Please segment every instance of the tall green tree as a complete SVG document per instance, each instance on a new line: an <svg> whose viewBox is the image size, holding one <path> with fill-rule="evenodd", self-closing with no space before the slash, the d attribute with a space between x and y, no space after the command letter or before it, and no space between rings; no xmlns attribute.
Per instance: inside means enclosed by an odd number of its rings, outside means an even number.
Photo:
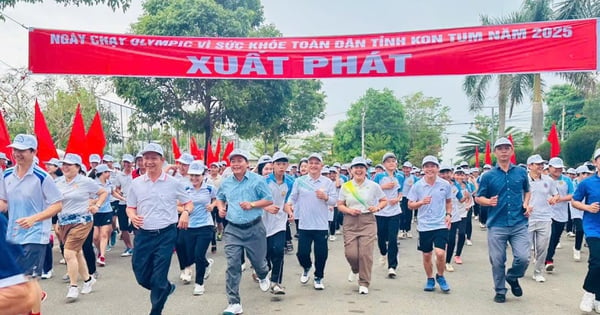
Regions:
<svg viewBox="0 0 600 315"><path fill-rule="evenodd" d="M107 5L114 10L121 8L123 11L127 10L130 6L132 0L53 0L57 3L65 5L63 6L73 5L77 6L86 5L91 6L101 4ZM0 11L7 7L14 7L18 3L42 3L44 0L0 0ZM2 18L2 14L0 14L0 19Z"/></svg>
<svg viewBox="0 0 600 315"><path fill-rule="evenodd" d="M545 120L544 122L546 134L548 132L552 123L556 123L558 129L566 141L571 133L586 125L587 121L585 116L583 114L583 110L585 102L585 97L583 92L574 88L572 85L566 84L552 86L549 91L545 94L545 98L548 109L545 115ZM563 118L564 120L564 136L562 133Z"/></svg>

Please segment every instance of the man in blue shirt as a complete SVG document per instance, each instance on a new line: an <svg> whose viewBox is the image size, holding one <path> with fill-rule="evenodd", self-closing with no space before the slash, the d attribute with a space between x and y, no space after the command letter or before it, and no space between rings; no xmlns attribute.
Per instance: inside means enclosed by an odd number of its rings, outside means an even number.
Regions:
<svg viewBox="0 0 600 315"><path fill-rule="evenodd" d="M600 211L600 173L596 174L585 179L578 185L573 197L572 206L577 209L584 211L583 216L583 229L586 236L586 240L589 250L588 271L583 286L585 291L580 305L580 309L585 312L591 312L593 308L597 313L600 313ZM594 152L594 161L596 168L600 170L600 148Z"/></svg>
<svg viewBox="0 0 600 315"><path fill-rule="evenodd" d="M514 150L511 142L506 138L499 138L494 145L494 153L497 159L497 166L482 176L476 200L479 204L488 208L488 219L487 217L489 255L491 264L496 294L494 300L498 303L504 303L506 299L506 281L511 287L511 292L517 297L522 296L522 290L517 279L523 277L529 262L530 248L527 219L531 210L529 203L530 195L527 174L523 168L511 164L510 160ZM507 242L511 244L512 252L514 257L512 267L505 271Z"/></svg>
<svg viewBox="0 0 600 315"><path fill-rule="evenodd" d="M267 276L269 271L266 258L267 252L267 242L265 226L262 222L263 209L273 204L271 192L264 177L252 172L248 171L248 153L237 148L229 156L233 176L226 177L222 182L217 195L217 206L220 216L226 218L228 222L223 235L225 245L224 249L227 260L226 283L226 291L228 299L228 307L224 310L224 314L238 314L243 313L239 291L239 286L241 278L241 257L245 251L259 279L259 285L262 291L266 292L270 287L270 281Z"/></svg>

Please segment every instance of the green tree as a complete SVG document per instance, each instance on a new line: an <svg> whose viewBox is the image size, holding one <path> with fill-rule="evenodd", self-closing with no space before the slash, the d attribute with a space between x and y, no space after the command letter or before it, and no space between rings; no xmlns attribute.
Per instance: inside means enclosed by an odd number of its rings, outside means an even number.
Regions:
<svg viewBox="0 0 600 315"><path fill-rule="evenodd" d="M111 9L115 10L120 8L124 11L130 8L131 0L53 0L57 3L65 5L63 6L73 5L77 6L86 5L91 6L100 4L104 4L108 5ZM8 7L14 7L18 3L40 3L44 0L0 0L0 11ZM2 14L0 14L0 19L2 18Z"/></svg>
<svg viewBox="0 0 600 315"><path fill-rule="evenodd" d="M333 150L336 158L340 161L349 161L354 157L361 155L361 129L363 113L364 113L365 138L373 135L378 137L385 136L389 136L392 140L387 149L389 151L395 152L399 158L403 158L408 152L408 144L409 130L406 117L405 110L400 100L394 96L393 92L387 88L381 91L369 88L363 96L359 100L352 104L347 114L348 118L337 123L334 129Z"/></svg>
<svg viewBox="0 0 600 315"><path fill-rule="evenodd" d="M329 164L333 163L332 149L333 137L332 135L326 134L324 132L320 132L316 134L309 136L303 138L303 143L299 147L297 152L298 156L304 157L308 157L312 153L317 153L321 154L324 160L325 164Z"/></svg>
<svg viewBox="0 0 600 315"><path fill-rule="evenodd" d="M570 166L574 166L590 160L598 142L600 139L600 126L596 125L589 125L581 128L573 133L565 143L561 145L561 156L565 158L565 163Z"/></svg>
<svg viewBox="0 0 600 315"><path fill-rule="evenodd" d="M584 95L582 91L575 89L572 85L566 84L561 85L555 85L551 87L549 91L545 94L545 98L548 108L547 112L545 114L545 120L544 124L546 133L548 132L552 123L556 123L560 132L563 121L563 108L564 112L564 138L568 139L569 134L586 125L586 119L583 113L583 109L585 101Z"/></svg>
<svg viewBox="0 0 600 315"><path fill-rule="evenodd" d="M587 125L591 125L595 126L600 125L600 92L596 92L584 101L583 114L586 119Z"/></svg>

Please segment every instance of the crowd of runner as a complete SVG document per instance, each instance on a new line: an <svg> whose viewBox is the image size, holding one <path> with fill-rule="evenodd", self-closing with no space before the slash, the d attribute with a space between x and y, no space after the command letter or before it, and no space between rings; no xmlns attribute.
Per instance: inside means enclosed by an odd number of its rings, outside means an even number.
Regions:
<svg viewBox="0 0 600 315"><path fill-rule="evenodd" d="M214 260L207 257L207 251L216 252L219 242L227 260L226 281L227 306L223 314L239 314L243 312L239 289L242 273L249 265L260 290L277 295L286 295L283 279L284 261L290 262L289 254L295 254L301 270L300 282L321 290L326 289L325 268L328 257L328 243L343 238L344 253L349 266L348 281L356 282L359 294L369 294L375 250L379 253L378 262L386 266L388 278L395 278L398 265L398 239L417 237L425 274L424 291L452 291L443 273L454 271L454 264L462 265L465 246L470 246L474 220L487 232L496 303L506 302L507 283L514 297L524 295L519 282L532 260L531 278L540 283L565 261L555 264L554 255L564 232L575 239L572 259L580 262L582 246L589 249L588 272L583 284L584 293L580 305L582 311L600 313L600 185L600 150L595 152L592 161L574 168L567 168L559 157L545 161L539 154L529 157L526 164L516 166L509 161L515 150L509 140L500 137L494 145L497 166L485 165L483 171L464 162L455 165L441 164L435 156L427 156L415 166L409 161L400 164L394 153L386 153L379 164L358 156L348 163L325 165L321 155L314 153L294 165L283 151L261 157L252 169L248 152L236 149L229 155L229 163L215 162L208 165L185 152L171 165L166 163L162 147L154 143L147 144L136 156L124 154L119 165L111 155L90 155L89 172L78 154L68 153L60 160L36 161L37 140L33 135L16 135L12 145L15 166L4 170L0 180L0 209L7 215L0 215L0 252L7 254L0 261L0 314L41 314L41 302L48 296L37 280L54 277L52 247L58 241L66 270L62 280L69 283L65 302L70 303L93 291L98 267L110 266L106 256L120 238L125 246L122 257L132 256L132 268L137 282L150 292L151 314L162 314L165 303L177 286L167 279L173 252L178 256L181 283L194 285L190 293L197 296L205 293L204 281L209 278ZM511 268L505 268L508 243L514 257ZM7 158L0 155L0 165L4 168ZM45 163L45 171L37 163Z"/></svg>

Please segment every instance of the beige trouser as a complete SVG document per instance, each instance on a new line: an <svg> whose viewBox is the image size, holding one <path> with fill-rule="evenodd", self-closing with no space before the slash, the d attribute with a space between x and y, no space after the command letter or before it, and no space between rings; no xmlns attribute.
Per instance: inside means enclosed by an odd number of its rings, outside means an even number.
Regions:
<svg viewBox="0 0 600 315"><path fill-rule="evenodd" d="M375 215L370 214L362 214L357 216L345 215L343 222L343 231L345 254L347 260L351 267L353 273L359 273L359 285L368 287L370 283L373 261L373 253L377 231Z"/></svg>

